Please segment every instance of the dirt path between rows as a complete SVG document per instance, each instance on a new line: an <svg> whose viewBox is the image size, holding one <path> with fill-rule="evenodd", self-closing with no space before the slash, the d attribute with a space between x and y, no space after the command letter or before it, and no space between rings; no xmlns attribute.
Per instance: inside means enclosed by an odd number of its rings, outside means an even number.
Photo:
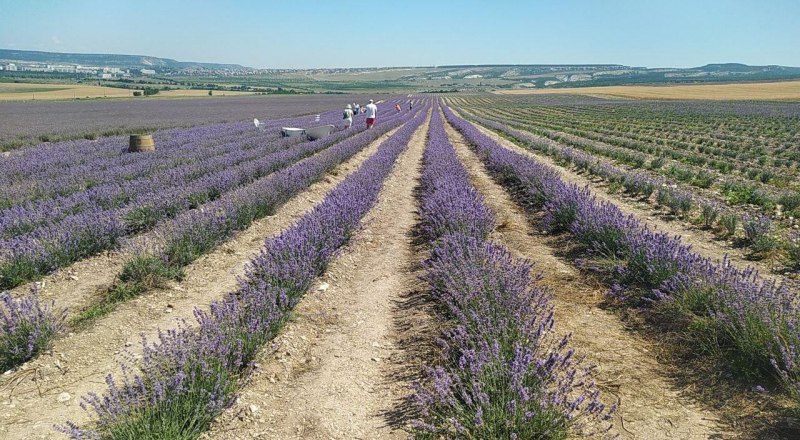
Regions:
<svg viewBox="0 0 800 440"><path fill-rule="evenodd" d="M119 372L119 363L126 358L126 350L139 354L142 333L153 339L159 329L173 328L177 319L186 319L192 322L192 313L195 307L206 308L210 303L236 288L238 277L244 274L244 267L263 245L264 240L286 228L323 199L325 195L376 151L379 144L393 133L396 129L382 136L348 161L335 168L329 175L289 201L277 210L276 214L255 222L247 229L209 254L202 257L187 268L185 279L168 289L159 289L120 305L115 311L100 319L89 328L58 339L52 350L27 363L19 370L11 374L0 376L0 439L63 438L52 431L53 424L70 420L80 423L88 421L88 414L79 407L80 397L91 391L102 392L106 387L104 379L109 372Z"/></svg>
<svg viewBox="0 0 800 440"><path fill-rule="evenodd" d="M125 253L115 250L105 252L79 261L67 267L45 276L39 281L18 286L8 292L14 297L20 297L28 294L34 286L37 288L40 298L46 302L54 302L56 309L67 308L69 313L85 309L93 304L97 297L97 292L104 291L110 287L123 267Z"/></svg>
<svg viewBox="0 0 800 440"><path fill-rule="evenodd" d="M597 366L596 379L603 393L603 400L608 404L618 403L620 408L616 415L615 428L624 439L698 439L721 438L722 429L718 425L719 415L702 408L674 386L663 373L667 370L655 358L653 345L644 339L628 331L616 316L598 307L605 290L602 286L588 284L571 264L557 257L547 237L534 233L524 212L501 186L492 180L475 154L468 148L461 135L447 124L446 129L460 159L465 165L473 183L484 196L487 203L496 214L498 227L491 238L504 244L514 253L535 262L534 270L543 274L543 283L551 288L555 296L556 332L573 334L571 346L587 357L588 362Z"/></svg>
<svg viewBox="0 0 800 440"><path fill-rule="evenodd" d="M403 425L389 416L410 392L409 382L396 379L396 368L408 359L398 341L395 323L402 311L398 306L406 295L418 282L412 268L414 256L411 232L417 222L414 188L418 179L428 122L412 138L409 148L399 158L381 193L377 204L363 220L364 228L333 262L319 282L320 287L306 295L295 310L295 317L275 340L274 350L260 354L259 366L241 395L239 402L218 419L206 439L387 439L408 437Z"/></svg>
<svg viewBox="0 0 800 440"><path fill-rule="evenodd" d="M741 249L730 247L727 242L717 239L711 232L683 226L677 221L666 221L660 218L651 205L645 202L607 193L605 183L593 180L557 164L550 158L522 147L502 137L497 133L477 124L472 124L478 129L502 145L516 152L526 155L555 169L563 180L583 187L588 186L593 195L599 200L611 202L619 207L621 211L627 214L632 214L641 221L661 231L680 236L683 243L691 245L694 252L717 261L727 254L731 262L740 269L750 265L756 267L763 278L778 281L783 281L784 277L771 273L771 268L759 261L751 261L747 259Z"/></svg>

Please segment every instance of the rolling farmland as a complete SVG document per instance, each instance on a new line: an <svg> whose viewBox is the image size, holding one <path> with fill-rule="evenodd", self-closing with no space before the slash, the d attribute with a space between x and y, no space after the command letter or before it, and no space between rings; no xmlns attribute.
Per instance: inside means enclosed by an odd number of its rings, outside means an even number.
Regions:
<svg viewBox="0 0 800 440"><path fill-rule="evenodd" d="M191 100L149 101L136 111L101 102L34 104L70 107L48 127L24 126L22 117L1 120L0 196L0 340L1 438L204 439L257 438L726 438L797 438L800 384L800 104L794 102L607 99L587 90L584 94L462 94L379 96L376 127L365 130L365 114L356 115L351 129L342 125L342 107L364 96L230 98L195 113ZM154 152L126 153L130 127L149 128L158 147ZM281 136L281 127L305 127L335 124L332 134L316 140ZM117 109L140 119L116 116ZM252 116L266 121L258 130Z"/></svg>

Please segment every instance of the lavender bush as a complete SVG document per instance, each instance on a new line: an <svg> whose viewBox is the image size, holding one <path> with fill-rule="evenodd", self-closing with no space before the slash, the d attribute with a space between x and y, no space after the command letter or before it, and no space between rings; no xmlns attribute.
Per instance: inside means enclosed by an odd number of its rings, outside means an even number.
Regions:
<svg viewBox="0 0 800 440"><path fill-rule="evenodd" d="M735 213L727 212L720 215L719 223L723 228L725 232L728 237L733 237L736 233L740 218Z"/></svg>
<svg viewBox="0 0 800 440"><path fill-rule="evenodd" d="M710 203L701 205L701 216L700 218L703 226L708 229L712 228L715 224L720 215L721 209L717 204Z"/></svg>
<svg viewBox="0 0 800 440"><path fill-rule="evenodd" d="M757 253L761 253L768 252L777 248L778 244L777 240L772 235L773 231L772 222L769 216L761 215L745 215L743 218L743 226L745 237L753 251Z"/></svg>
<svg viewBox="0 0 800 440"><path fill-rule="evenodd" d="M428 370L430 387L418 387L415 398L423 412L424 421L417 424L421 438L566 438L570 431L589 436L606 433L612 428L608 421L615 408L608 408L599 400L599 393L591 379L591 372L568 346L569 338L556 339L553 334L553 314L550 294L530 277L530 263L514 261L507 249L460 234L447 234L434 245L431 258L426 265L428 281L437 300L444 305L454 325L437 342L441 349L439 365Z"/></svg>
<svg viewBox="0 0 800 440"><path fill-rule="evenodd" d="M790 263L794 268L800 268L800 232L796 231L790 233L788 237L785 245L785 249L788 255Z"/></svg>
<svg viewBox="0 0 800 440"><path fill-rule="evenodd" d="M61 330L66 314L66 310L54 310L52 304L43 303L35 292L32 294L19 299L14 299L6 291L0 294L0 371L5 371L19 365L32 358L42 351L47 349L55 336Z"/></svg>

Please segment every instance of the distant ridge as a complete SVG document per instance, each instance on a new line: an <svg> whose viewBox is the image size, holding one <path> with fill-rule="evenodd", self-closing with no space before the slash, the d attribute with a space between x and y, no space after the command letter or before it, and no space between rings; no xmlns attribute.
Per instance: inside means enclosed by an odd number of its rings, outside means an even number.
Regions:
<svg viewBox="0 0 800 440"><path fill-rule="evenodd" d="M287 90L319 91L367 89L390 87L397 89L485 90L490 89L583 87L643 84L689 84L779 81L800 79L800 68L775 65L753 66L740 63L711 63L703 66L686 68L630 66L612 63L568 64L461 64L426 66L384 67L340 67L297 69L257 69L235 64L193 62L141 55L113 54L86 54L0 49L0 64L18 61L17 71L3 72L2 76L26 75L43 76L38 72L59 71L55 69L42 69L41 64L64 64L100 67L113 67L132 70L134 75L141 70L155 70L158 75L183 75L204 77L248 75L262 75L269 78L255 79L261 86ZM274 78L275 73L282 75L287 72L299 73L302 78ZM341 75L354 75L348 85L341 79ZM324 79L327 74L337 75L335 80L328 81ZM142 74L154 74L146 71Z"/></svg>
<svg viewBox="0 0 800 440"><path fill-rule="evenodd" d="M36 62L53 64L58 63L64 63L127 68L154 68L166 70L198 69L221 70L246 70L250 68L236 64L227 64L177 61L172 59L138 55L108 54L86 54L32 51L22 50L0 49L0 60Z"/></svg>

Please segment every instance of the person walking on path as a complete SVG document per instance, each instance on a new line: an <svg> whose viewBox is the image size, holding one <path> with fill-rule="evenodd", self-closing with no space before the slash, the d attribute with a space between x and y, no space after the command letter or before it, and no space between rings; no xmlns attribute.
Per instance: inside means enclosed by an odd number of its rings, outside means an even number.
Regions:
<svg viewBox="0 0 800 440"><path fill-rule="evenodd" d="M396 104L395 108L398 113L401 112L401 108L399 104Z"/></svg>
<svg viewBox="0 0 800 440"><path fill-rule="evenodd" d="M354 114L358 115L360 112L360 105L356 103L353 104L354 110Z"/></svg>
<svg viewBox="0 0 800 440"><path fill-rule="evenodd" d="M353 118L353 113L352 108L350 104L347 104L343 114L343 116L345 128L349 128L352 126Z"/></svg>
<svg viewBox="0 0 800 440"><path fill-rule="evenodd" d="M377 113L377 107L372 99L370 99L369 104L366 105L366 126L368 129L373 127L376 119Z"/></svg>
<svg viewBox="0 0 800 440"><path fill-rule="evenodd" d="M409 101L409 111L413 110L413 101Z"/></svg>

